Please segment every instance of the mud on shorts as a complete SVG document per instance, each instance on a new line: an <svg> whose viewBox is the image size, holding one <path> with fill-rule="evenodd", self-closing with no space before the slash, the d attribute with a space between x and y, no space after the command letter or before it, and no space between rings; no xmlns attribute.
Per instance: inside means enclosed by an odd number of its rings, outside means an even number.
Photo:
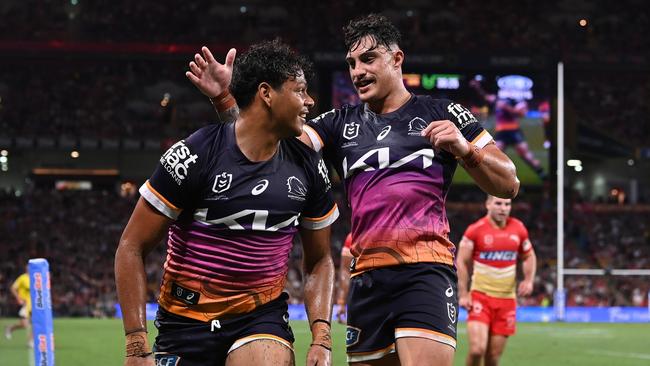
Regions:
<svg viewBox="0 0 650 366"><path fill-rule="evenodd" d="M348 323L346 335L348 362L358 362L379 359L395 351L395 339L403 337L417 337L430 339L455 348L458 312L457 289L457 276L454 268L445 264L433 263L417 263L376 269L351 277L350 290L348 297Z"/></svg>
<svg viewBox="0 0 650 366"><path fill-rule="evenodd" d="M159 308L155 322L158 332L153 349L156 365L175 366L211 366L224 365L227 357L230 352L252 341L263 339L272 339L293 350L294 335L288 323L289 318L287 301L288 295L283 292L278 298L259 307L250 313L226 319L216 319L210 322L205 322L176 315Z"/></svg>

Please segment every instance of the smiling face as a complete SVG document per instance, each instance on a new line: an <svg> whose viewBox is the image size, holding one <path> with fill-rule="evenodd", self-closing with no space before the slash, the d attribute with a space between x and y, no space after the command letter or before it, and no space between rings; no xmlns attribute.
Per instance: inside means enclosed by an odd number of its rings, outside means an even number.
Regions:
<svg viewBox="0 0 650 366"><path fill-rule="evenodd" d="M492 196L488 196L486 203L486 207L488 212L488 216L497 224L500 226L504 225L510 214L511 210L511 199L504 199Z"/></svg>
<svg viewBox="0 0 650 366"><path fill-rule="evenodd" d="M361 100L366 103L371 103L385 99L397 87L402 83L401 65L404 55L397 45L392 45L390 48L378 43L373 36L368 35L362 38L356 43L351 46L346 56L346 62L348 63L350 76L354 86L358 93Z"/></svg>
<svg viewBox="0 0 650 366"><path fill-rule="evenodd" d="M306 120L310 108L314 106L314 101L307 92L307 82L303 73L301 71L295 78L291 77L287 80L277 89L273 89L274 98L272 98L273 102L271 106L271 111L272 119L277 122L278 129L281 131L281 135L288 137L299 136L302 132L302 128Z"/></svg>

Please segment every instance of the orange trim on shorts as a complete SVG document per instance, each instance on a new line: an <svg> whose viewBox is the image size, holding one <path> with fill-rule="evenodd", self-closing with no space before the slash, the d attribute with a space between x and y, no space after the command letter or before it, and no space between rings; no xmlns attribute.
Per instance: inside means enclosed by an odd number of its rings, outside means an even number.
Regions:
<svg viewBox="0 0 650 366"><path fill-rule="evenodd" d="M170 202L163 196L152 187L148 179L145 184L146 184L150 191L160 200L166 205L173 210L177 211L181 211L181 209L177 207Z"/></svg>
<svg viewBox="0 0 650 366"><path fill-rule="evenodd" d="M254 334L236 340L233 344L240 342L248 343L250 341L266 339L270 339L281 343L289 348L293 351L294 349L290 341L272 334Z"/></svg>
<svg viewBox="0 0 650 366"><path fill-rule="evenodd" d="M348 355L353 355L357 356L370 355L375 354L384 353L389 350L393 350L395 348L395 344L393 342L392 344L385 348L373 351L365 352L347 352Z"/></svg>
<svg viewBox="0 0 650 366"><path fill-rule="evenodd" d="M456 339L446 334L423 328L395 328L395 331L415 331L432 334L438 336L442 336L440 337L446 338L456 343Z"/></svg>

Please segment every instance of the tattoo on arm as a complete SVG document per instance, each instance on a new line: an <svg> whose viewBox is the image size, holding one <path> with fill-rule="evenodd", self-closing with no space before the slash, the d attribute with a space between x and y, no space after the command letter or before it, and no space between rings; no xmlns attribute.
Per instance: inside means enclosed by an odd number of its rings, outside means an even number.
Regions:
<svg viewBox="0 0 650 366"><path fill-rule="evenodd" d="M219 118L222 123L228 123L233 122L238 118L239 114L239 109L237 105L234 105L234 106L224 111L218 112L218 114Z"/></svg>
<svg viewBox="0 0 650 366"><path fill-rule="evenodd" d="M126 357L147 357L153 353L147 350L146 345L146 340L144 335L134 335L127 341L126 348Z"/></svg>

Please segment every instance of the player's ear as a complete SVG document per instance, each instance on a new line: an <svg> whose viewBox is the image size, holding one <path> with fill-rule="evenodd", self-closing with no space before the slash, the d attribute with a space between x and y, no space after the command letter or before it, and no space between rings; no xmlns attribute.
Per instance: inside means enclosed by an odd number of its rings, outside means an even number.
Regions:
<svg viewBox="0 0 650 366"><path fill-rule="evenodd" d="M400 49L398 48L394 53L393 59L394 61L394 68L397 69L401 68L405 58L404 52Z"/></svg>
<svg viewBox="0 0 650 366"><path fill-rule="evenodd" d="M267 82L263 82L258 85L258 89L257 91L258 95L263 102L270 108L271 104L272 96L272 91L273 89L270 84L266 83Z"/></svg>

